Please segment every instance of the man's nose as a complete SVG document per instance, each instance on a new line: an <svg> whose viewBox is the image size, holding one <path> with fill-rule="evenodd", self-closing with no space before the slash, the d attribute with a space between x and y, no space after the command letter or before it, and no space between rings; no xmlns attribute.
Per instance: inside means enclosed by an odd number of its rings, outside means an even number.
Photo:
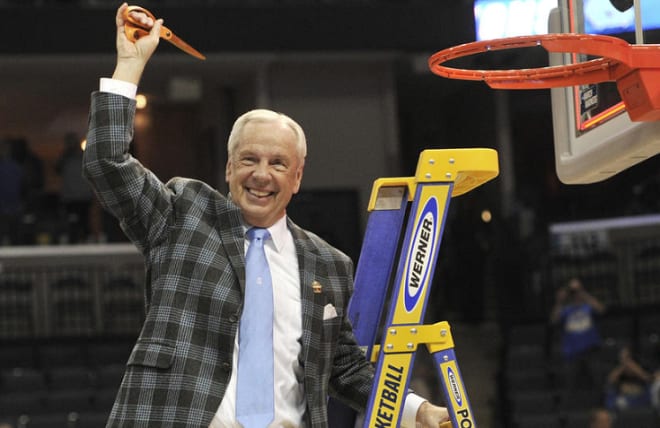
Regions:
<svg viewBox="0 0 660 428"><path fill-rule="evenodd" d="M255 168L253 174L257 177L262 179L270 177L269 176L269 166L267 162L260 162L255 165Z"/></svg>

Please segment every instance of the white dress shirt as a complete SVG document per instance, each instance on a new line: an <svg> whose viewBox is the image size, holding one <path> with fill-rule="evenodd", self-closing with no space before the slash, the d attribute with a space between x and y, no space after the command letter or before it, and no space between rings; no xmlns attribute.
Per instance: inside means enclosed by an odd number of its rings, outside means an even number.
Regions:
<svg viewBox="0 0 660 428"><path fill-rule="evenodd" d="M300 282L297 256L293 238L286 224L285 216L268 229L271 237L265 244L265 251L272 277L274 306L273 346L274 356L274 390L275 413L273 422L268 426L272 428L287 428L304 427L303 417L306 406L303 385L298 382L297 378L302 379L301 367L298 363L298 356L301 350L302 324ZM226 391L220 406L208 428L242 428L235 418L236 376L236 369L238 361L238 335L236 335L233 357L232 371ZM137 85L131 83L109 78L100 78L100 91L112 93L135 99L137 92ZM417 411L425 399L411 393L406 396L401 423L401 428L415 428ZM250 242L246 239L245 252Z"/></svg>

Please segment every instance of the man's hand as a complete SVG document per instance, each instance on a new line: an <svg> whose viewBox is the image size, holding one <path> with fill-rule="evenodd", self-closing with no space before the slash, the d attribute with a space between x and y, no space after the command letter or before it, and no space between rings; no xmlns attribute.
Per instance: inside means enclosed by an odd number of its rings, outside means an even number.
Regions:
<svg viewBox="0 0 660 428"><path fill-rule="evenodd" d="M125 11L128 7L127 3L123 3L117 10L116 19L116 27L117 35L116 39L117 57L117 62L113 78L133 83L137 85L148 61L154 52L158 45L160 37L160 31L163 21L161 18L155 21L143 13L131 12L131 16L142 24L147 27L151 27L150 33L146 36L140 38L134 43L126 37L124 26L125 22L123 16Z"/></svg>
<svg viewBox="0 0 660 428"><path fill-rule="evenodd" d="M443 422L449 422L449 415L447 409L444 407L435 406L428 402L423 402L419 408L416 417L416 423L418 428L439 428ZM446 427L451 427L451 422L446 425L442 425L442 428Z"/></svg>

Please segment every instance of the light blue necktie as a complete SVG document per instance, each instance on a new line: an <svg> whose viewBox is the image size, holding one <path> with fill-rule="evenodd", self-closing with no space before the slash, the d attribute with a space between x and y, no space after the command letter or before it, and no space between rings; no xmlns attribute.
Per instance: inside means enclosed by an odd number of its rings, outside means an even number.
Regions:
<svg viewBox="0 0 660 428"><path fill-rule="evenodd" d="M237 382L236 415L238 421L246 428L265 428L274 418L273 380L273 340L272 336L273 320L273 298L271 277L264 249L264 241L270 236L266 228L250 228L247 233L250 243L246 257L246 277L244 306L239 327L239 352Z"/></svg>

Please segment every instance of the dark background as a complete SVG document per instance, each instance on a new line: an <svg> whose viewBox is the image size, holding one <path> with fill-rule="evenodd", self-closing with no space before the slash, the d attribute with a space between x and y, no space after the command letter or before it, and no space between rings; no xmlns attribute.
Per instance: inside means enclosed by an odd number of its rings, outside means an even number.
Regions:
<svg viewBox="0 0 660 428"><path fill-rule="evenodd" d="M513 170L513 194L502 194L501 179L452 202L436 276L446 275L452 287L444 287L439 302L452 302L443 309L459 319L479 321L488 316L503 316L509 306L526 306L522 297L532 274L542 272L549 256L547 225L557 222L653 213L658 211L657 159L650 159L603 182L587 185L562 185L554 171L552 119L549 90L495 91L478 82L442 79L407 59L403 59L395 66L396 102L399 118L401 170L412 175L421 149L443 147L497 147L497 135L503 125L497 122L498 109L507 108L506 128L512 143L512 156L500 160ZM468 0L452 1L425 0L391 1L147 1L139 4L176 23L176 32L201 51L210 54L220 52L322 52L400 52L403 58L426 58L437 50L474 40L472 2ZM113 53L111 17L118 3L113 1L4 1L0 1L0 57L21 59L46 56L107 55ZM329 225L319 226L320 218L301 208L297 216L301 224L316 229L357 260L362 229L349 220L342 221L352 233ZM477 56L468 65L483 68L530 68L548 65L545 51L506 51L496 56ZM48 74L33 67L15 78L24 84L29 79L48 80ZM338 188L333 195L351 205L355 195ZM483 291L489 284L498 287L491 301ZM487 224L480 219L484 209L491 211L493 220ZM300 206L320 195L308 194L296 202ZM171 53L175 48L163 43L162 49ZM347 218L361 213L339 212ZM504 197L511 201L504 208Z"/></svg>

